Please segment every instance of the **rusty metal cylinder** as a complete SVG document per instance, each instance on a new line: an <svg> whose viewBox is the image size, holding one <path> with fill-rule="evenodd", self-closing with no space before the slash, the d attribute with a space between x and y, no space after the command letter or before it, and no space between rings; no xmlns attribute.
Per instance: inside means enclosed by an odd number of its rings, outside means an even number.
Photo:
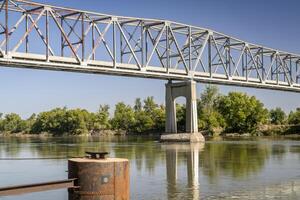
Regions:
<svg viewBox="0 0 300 200"><path fill-rule="evenodd" d="M75 188L69 190L69 200L130 200L129 181L129 163L127 159L115 158L96 159L84 158L75 158L68 161L68 173L69 178L78 178L75 182Z"/></svg>

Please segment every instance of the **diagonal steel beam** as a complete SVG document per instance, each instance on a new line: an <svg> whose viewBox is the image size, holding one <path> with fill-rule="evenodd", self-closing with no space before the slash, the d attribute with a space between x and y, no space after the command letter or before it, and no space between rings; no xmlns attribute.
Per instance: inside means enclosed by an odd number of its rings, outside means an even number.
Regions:
<svg viewBox="0 0 300 200"><path fill-rule="evenodd" d="M27 13L26 12L26 9L25 9L21 6L10 0L9 0L14 6L22 10L25 14L26 13L25 15L25 16L27 15L28 19L32 22L30 23L34 23L34 20L31 14ZM45 45L48 45L46 40L41 31L37 25L38 24L34 24L34 27L40 37ZM53 54L54 56L54 51L52 49L50 45L49 46L49 50L52 56ZM11 35L13 33L12 31ZM17 27L16 28L17 30Z"/></svg>
<svg viewBox="0 0 300 200"><path fill-rule="evenodd" d="M229 74L224 62L224 61L220 52L217 46L216 42L214 38L214 36L212 36L212 40L215 47L219 56L224 69L224 70L226 73L227 78L229 78Z"/></svg>
<svg viewBox="0 0 300 200"><path fill-rule="evenodd" d="M20 46L32 30L37 23L41 18L45 12L45 9L43 9L33 23L28 30L22 37L13 49L12 52L16 52Z"/></svg>
<svg viewBox="0 0 300 200"><path fill-rule="evenodd" d="M148 66L150 62L157 47L159 43L164 31L165 31L166 27L166 25L164 25L162 29L160 31L157 37L154 45L150 55L148 58L148 60L145 66L146 67Z"/></svg>
<svg viewBox="0 0 300 200"><path fill-rule="evenodd" d="M286 71L286 65L285 67L286 64L285 63L280 56L281 55L277 55L279 59L279 60L281 63L280 68L281 66L281 68L284 72L284 74L287 80L288 80L288 84L291 85L292 83L292 77L289 77L289 76Z"/></svg>
<svg viewBox="0 0 300 200"><path fill-rule="evenodd" d="M25 17L24 13L21 17L16 23L13 27L9 32L9 36L11 36L13 33L18 27L24 19ZM5 38L0 44L0 48L4 45L6 41L5 42Z"/></svg>
<svg viewBox="0 0 300 200"><path fill-rule="evenodd" d="M102 39L104 45L110 56L113 61L114 59L114 57L109 47L107 42L106 41L104 37ZM99 35L100 36L103 34L103 32L102 34L97 24L94 24L95 26L96 31ZM94 55L96 53L95 51Z"/></svg>
<svg viewBox="0 0 300 200"><path fill-rule="evenodd" d="M272 68L274 64L276 59L273 58L275 57L271 57L271 62L267 71L265 78L266 79L270 78L271 73L270 75L270 73Z"/></svg>
<svg viewBox="0 0 300 200"><path fill-rule="evenodd" d="M158 37L159 37L159 33L155 39L150 31L150 29L146 29L146 32L149 36L149 38L153 46L154 46L156 42ZM164 56L164 52L162 55L157 47L156 49L155 47L155 51L163 68L165 68L165 64L163 62L162 57ZM145 56L147 56L146 60L148 60L148 55Z"/></svg>
<svg viewBox="0 0 300 200"><path fill-rule="evenodd" d="M99 29L97 29L99 27L95 26L98 27L95 29L97 30L99 35L100 35L96 41L95 45L94 46L94 47L91 52L87 58L87 60L88 62L95 53L98 47L100 46L101 42L103 42L104 38L104 37L109 29L112 23L112 19L110 22L110 23L107 24L102 34ZM113 54L112 56L110 50L109 53L110 55L114 60L113 56ZM109 50L108 48L107 50Z"/></svg>
<svg viewBox="0 0 300 200"><path fill-rule="evenodd" d="M210 39L210 35L208 32L207 35L204 41L199 53L195 63L194 66L193 72L194 71L196 71L196 69L199 63L205 48L208 43L209 37Z"/></svg>
<svg viewBox="0 0 300 200"><path fill-rule="evenodd" d="M236 76L235 75L238 70L238 66L239 67L241 61L246 49L246 45L244 43L243 49L242 47L241 53L237 62L235 65L235 66L232 76Z"/></svg>
<svg viewBox="0 0 300 200"><path fill-rule="evenodd" d="M180 56L182 60L187 73L189 72L189 70L185 60L183 56L180 48L178 43L176 39L173 31L171 26L169 26L169 28L171 35L173 38L175 45Z"/></svg>
<svg viewBox="0 0 300 200"><path fill-rule="evenodd" d="M63 29L60 24L57 20L55 15L52 10L53 9L49 9L49 11L51 15L54 20L54 21L58 27L64 38L67 42L67 43L69 46L73 54L78 62L79 63L81 63L81 60L75 51L74 48L71 43Z"/></svg>
<svg viewBox="0 0 300 200"><path fill-rule="evenodd" d="M261 74L260 75L259 70L256 62L255 61L255 60L251 51L249 48L250 47L246 47L248 50L250 57L251 58L257 72L258 77L262 83L263 80Z"/></svg>
<svg viewBox="0 0 300 200"><path fill-rule="evenodd" d="M137 64L139 69L143 68L142 67L136 55L131 46L129 41L128 40L128 39L125 34L121 26L117 20L116 23L119 29L121 34L128 46L133 56L135 61L136 61Z"/></svg>

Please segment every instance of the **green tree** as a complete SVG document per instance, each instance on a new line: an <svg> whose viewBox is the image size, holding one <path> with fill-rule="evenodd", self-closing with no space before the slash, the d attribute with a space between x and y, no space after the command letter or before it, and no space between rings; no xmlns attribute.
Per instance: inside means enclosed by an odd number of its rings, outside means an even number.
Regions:
<svg viewBox="0 0 300 200"><path fill-rule="evenodd" d="M86 110L82 109L78 109L68 110L66 108L60 109L62 108L58 108L45 112L40 113L37 117L32 126L31 132L38 134L44 132L51 133L55 135L69 134L73 135L86 134L92 129L92 115Z"/></svg>
<svg viewBox="0 0 300 200"><path fill-rule="evenodd" d="M218 100L220 96L219 91L217 86L211 85L207 85L203 93L201 94L200 101L200 108L204 109L208 111L212 111L215 110L217 101Z"/></svg>
<svg viewBox="0 0 300 200"><path fill-rule="evenodd" d="M225 120L227 125L226 130L228 132L236 132L240 133L249 132L254 132L260 124L266 123L268 118L268 113L267 109L265 109L263 104L253 96L252 97L248 96L244 93L232 92L227 95L229 96L224 96L220 98L219 107L220 112L223 116Z"/></svg>
<svg viewBox="0 0 300 200"><path fill-rule="evenodd" d="M291 111L288 117L288 123L292 125L299 125L300 123L300 108L297 108L296 111L292 112Z"/></svg>
<svg viewBox="0 0 300 200"><path fill-rule="evenodd" d="M284 111L280 108L277 108L270 110L269 114L270 116L270 122L273 124L277 125L284 124L286 119L286 115Z"/></svg>
<svg viewBox="0 0 300 200"><path fill-rule="evenodd" d="M26 125L26 129L24 130L26 133L30 133L31 130L33 125L35 122L36 118L36 114L34 113L25 121Z"/></svg>
<svg viewBox="0 0 300 200"><path fill-rule="evenodd" d="M7 114L2 121L2 131L7 132L13 133L17 133L23 131L25 129L26 125L25 123L18 114L12 113L11 114Z"/></svg>
<svg viewBox="0 0 300 200"><path fill-rule="evenodd" d="M66 130L64 130L63 124L66 117L66 113L67 109L66 108L60 109L62 108L56 108L54 109L49 111L43 112L39 114L38 115L32 127L31 132L37 134L44 132L61 135L61 134L65 133Z"/></svg>
<svg viewBox="0 0 300 200"><path fill-rule="evenodd" d="M134 125L136 132L152 132L156 131L160 132L164 130L165 124L165 111L164 106L160 106L155 102L153 97L148 97L144 100L144 104L141 110L141 105L138 100L135 103L135 108L139 108L140 109L135 109L135 125Z"/></svg>
<svg viewBox="0 0 300 200"><path fill-rule="evenodd" d="M110 129L111 125L110 126L109 110L109 106L107 105L100 105L99 110L93 115L92 113L91 115L93 123L93 126L94 127L90 128L96 131L102 130L106 130Z"/></svg>
<svg viewBox="0 0 300 200"><path fill-rule="evenodd" d="M223 117L220 113L218 109L220 96L218 89L218 87L212 85L208 85L205 89L197 103L198 105L198 119L199 129L211 131L209 132L214 135L215 129L223 127L225 127L225 121Z"/></svg>
<svg viewBox="0 0 300 200"><path fill-rule="evenodd" d="M151 113L159 106L155 103L154 98L152 95L151 97L147 97L144 101L144 108L145 112L150 114Z"/></svg>
<svg viewBox="0 0 300 200"><path fill-rule="evenodd" d="M154 129L155 130L159 132L165 131L165 107L162 105L160 105L160 106L156 108L153 112Z"/></svg>
<svg viewBox="0 0 300 200"><path fill-rule="evenodd" d="M135 100L134 111L137 112L142 110L142 103L140 98L136 98Z"/></svg>
<svg viewBox="0 0 300 200"><path fill-rule="evenodd" d="M133 124L135 123L134 112L132 108L128 105L127 105L122 102L116 104L114 115L113 119L111 120L112 128L116 130L122 130L128 132L130 132L132 129Z"/></svg>
<svg viewBox="0 0 300 200"><path fill-rule="evenodd" d="M76 109L72 110L68 110L66 111L64 120L62 121L60 125L61 129L59 132L62 133L66 133L74 135L87 134L89 130L88 127L90 123L90 114L88 111L81 109Z"/></svg>
<svg viewBox="0 0 300 200"><path fill-rule="evenodd" d="M181 105L182 104L176 104L176 112L177 126L177 130L180 132L184 132L186 128L186 106L185 104Z"/></svg>
<svg viewBox="0 0 300 200"><path fill-rule="evenodd" d="M135 117L135 122L132 129L133 129L134 132L139 133L147 132L153 130L154 124L155 126L154 122L149 114L143 110L133 113L135 114L134 119Z"/></svg>

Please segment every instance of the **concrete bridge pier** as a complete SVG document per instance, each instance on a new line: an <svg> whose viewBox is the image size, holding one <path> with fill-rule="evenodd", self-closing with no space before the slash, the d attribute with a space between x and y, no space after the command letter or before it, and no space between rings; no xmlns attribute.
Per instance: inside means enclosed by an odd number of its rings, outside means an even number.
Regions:
<svg viewBox="0 0 300 200"><path fill-rule="evenodd" d="M191 80L192 81L179 82L175 82L169 81L166 85L166 126L165 130L166 134L162 135L161 138L162 141L177 141L188 142L186 141L193 142L201 142L205 140L201 133L198 132L198 127L197 104L197 99L196 82ZM177 134L177 129L176 108L176 104L175 100L179 97L186 97L186 128L185 133Z"/></svg>

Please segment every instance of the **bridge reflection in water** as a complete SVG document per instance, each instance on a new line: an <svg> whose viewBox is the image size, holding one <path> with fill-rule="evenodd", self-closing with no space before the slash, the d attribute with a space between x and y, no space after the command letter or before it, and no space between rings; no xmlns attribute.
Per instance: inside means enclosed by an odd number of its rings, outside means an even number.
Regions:
<svg viewBox="0 0 300 200"><path fill-rule="evenodd" d="M168 200L176 199L178 198L177 194L179 193L179 188L178 182L179 182L177 174L178 170L178 160L179 154L183 154L187 158L183 161L186 162L187 170L187 182L188 186L187 187L189 191L186 194L190 195L184 198L195 200L200 199L199 176L199 153L204 150L205 143L198 143L192 144L166 144L162 145L162 148L165 149L166 155L166 166L167 182L167 186Z"/></svg>

